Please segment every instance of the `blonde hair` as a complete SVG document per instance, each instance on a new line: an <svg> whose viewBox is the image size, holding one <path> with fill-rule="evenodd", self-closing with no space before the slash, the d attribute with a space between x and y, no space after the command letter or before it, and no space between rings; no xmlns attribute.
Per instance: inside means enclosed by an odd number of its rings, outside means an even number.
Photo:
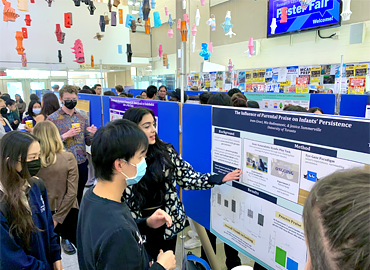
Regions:
<svg viewBox="0 0 370 270"><path fill-rule="evenodd" d="M56 155L64 151L63 143L60 137L60 134L56 126L53 122L48 120L41 122L37 123L33 131L33 135L40 139L41 154L40 157L42 167L47 167L53 164L55 164L57 159Z"/></svg>

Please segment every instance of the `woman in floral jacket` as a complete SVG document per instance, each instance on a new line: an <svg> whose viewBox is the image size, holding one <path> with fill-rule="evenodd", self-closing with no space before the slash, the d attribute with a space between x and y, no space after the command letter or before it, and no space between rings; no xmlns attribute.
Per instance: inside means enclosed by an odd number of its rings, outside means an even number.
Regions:
<svg viewBox="0 0 370 270"><path fill-rule="evenodd" d="M178 197L176 183L183 189L192 190L210 189L215 185L239 179L241 174L241 170L236 170L226 175L212 175L209 173L200 173L194 170L191 165L182 159L171 144L166 143L160 140L156 131L156 120L152 110L141 107L135 107L126 111L123 117L136 123L144 132L148 138L149 144L146 161L148 167L145 175L139 183L127 188L123 196L131 210L134 219L148 217L158 209L166 211L172 218L173 224L170 228L162 227L157 229L153 229L146 234L146 242L145 247L151 259L155 259L161 248L164 251L171 250L175 253L176 243L176 235L184 229L185 219L185 212L182 204Z"/></svg>

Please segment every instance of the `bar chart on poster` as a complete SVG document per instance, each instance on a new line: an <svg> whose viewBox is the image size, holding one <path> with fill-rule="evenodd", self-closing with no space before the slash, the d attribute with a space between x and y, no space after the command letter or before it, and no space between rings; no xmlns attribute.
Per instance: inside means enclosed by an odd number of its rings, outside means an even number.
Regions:
<svg viewBox="0 0 370 270"><path fill-rule="evenodd" d="M370 121L362 119L324 116L304 113L261 111L261 110L214 107L212 118L212 173L225 174L239 167L243 172L241 180L215 187L212 191L211 204L211 230L225 242L255 259L269 269L303 270L306 262L307 252L304 236L302 213L304 203L313 185L328 175L338 170L364 167L370 160ZM356 136L356 140L347 140Z"/></svg>

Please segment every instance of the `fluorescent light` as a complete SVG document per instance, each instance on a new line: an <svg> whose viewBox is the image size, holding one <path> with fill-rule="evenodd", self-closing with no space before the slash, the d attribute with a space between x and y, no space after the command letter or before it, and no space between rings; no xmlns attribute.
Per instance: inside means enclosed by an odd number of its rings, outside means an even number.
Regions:
<svg viewBox="0 0 370 270"><path fill-rule="evenodd" d="M132 10L132 14L138 14L139 12L140 11L134 10Z"/></svg>

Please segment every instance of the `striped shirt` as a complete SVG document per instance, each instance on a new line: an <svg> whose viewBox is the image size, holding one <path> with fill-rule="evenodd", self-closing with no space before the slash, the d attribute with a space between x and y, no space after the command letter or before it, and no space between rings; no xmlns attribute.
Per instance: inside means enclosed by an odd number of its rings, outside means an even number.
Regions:
<svg viewBox="0 0 370 270"><path fill-rule="evenodd" d="M86 151L86 145L91 145L92 140L92 136L86 129L88 126L88 119L87 119L75 110L71 116L64 111L61 107L55 112L48 117L48 120L52 121L57 127L59 131L60 135L61 135L69 131L72 127L72 123L79 123L81 130L80 134L76 135L77 136L71 138L67 138L64 142L64 144L66 151L70 152L74 155L76 159L78 164L82 164L87 160Z"/></svg>

